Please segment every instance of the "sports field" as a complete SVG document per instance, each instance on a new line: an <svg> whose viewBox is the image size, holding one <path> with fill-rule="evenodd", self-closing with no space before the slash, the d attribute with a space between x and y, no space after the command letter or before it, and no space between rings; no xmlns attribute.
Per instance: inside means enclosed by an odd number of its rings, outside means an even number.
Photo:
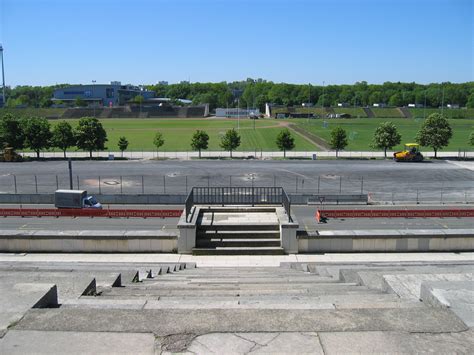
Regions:
<svg viewBox="0 0 474 355"><path fill-rule="evenodd" d="M402 144L394 149L402 148L404 143L414 142L415 137L423 122L423 119L388 118L389 119L367 119L314 119L310 120L304 119L295 119L290 121L311 133L329 142L330 138L330 133L333 128L340 126L346 130L348 137L348 145L346 150L360 151L358 150L376 150L370 147L374 132L377 126L384 122L389 121L395 124L402 137ZM468 140L470 132L474 131L474 119L451 119L449 121L453 131L453 136L450 141L450 145L445 150L455 151L459 149L473 149L468 145ZM432 150L429 148L424 148L424 150Z"/></svg>
<svg viewBox="0 0 474 355"><path fill-rule="evenodd" d="M281 130L288 126L296 125L328 142L330 138L330 132L335 126L340 126L347 131L349 144L346 150L358 151L377 150L370 147L375 128L381 123L387 121L394 122L402 136L402 143L412 142L423 121L422 119L402 119L398 118L382 119L291 119L287 120L265 119L254 120L246 119L218 119L101 119L102 123L107 132L108 138L107 146L109 150L114 151L118 150L117 143L120 136L125 136L129 142L128 151L151 151L155 150L153 143L154 134L158 131L162 132L165 142L159 151L191 151L190 143L193 133L198 129L205 130L210 136L208 151L219 151L223 149L219 146L222 136L226 130L240 126L241 145L237 151L277 151L276 137ZM470 132L474 131L474 119L454 119L450 121L454 133L449 146L444 150L473 149L468 144L468 139ZM293 131L293 135L295 139L295 151L315 151L320 150L317 145L312 143L310 138L305 138ZM74 128L78 120L69 120ZM59 120L51 120L52 125L56 124ZM401 144L394 149L402 148Z"/></svg>
<svg viewBox="0 0 474 355"><path fill-rule="evenodd" d="M286 122L274 120L251 120L246 118L239 121L235 119L101 119L102 123L107 132L108 139L107 146L109 150L118 150L117 143L120 136L125 136L129 142L128 151L154 151L153 139L157 131L162 132L165 143L159 151L191 151L190 145L192 136L197 129L206 131L210 137L208 150L213 151L223 150L220 146L221 138L227 130L240 127L241 144L237 151L252 151L256 150L271 151L277 151L276 138L279 132L285 128ZM314 144L302 137L295 134L295 151L312 151L317 150ZM77 126L78 120L67 120L73 127ZM57 124L58 120L51 120L52 125Z"/></svg>

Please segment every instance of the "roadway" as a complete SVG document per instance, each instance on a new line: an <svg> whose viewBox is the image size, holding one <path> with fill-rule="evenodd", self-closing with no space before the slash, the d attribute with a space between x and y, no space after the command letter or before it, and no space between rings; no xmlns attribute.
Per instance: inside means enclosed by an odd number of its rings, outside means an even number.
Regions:
<svg viewBox="0 0 474 355"><path fill-rule="evenodd" d="M126 194L149 193L183 194L193 186L283 186L288 193L355 194L368 192L374 202L418 201L422 203L474 202L474 162L427 161L420 163L396 163L391 160L384 161L378 160L244 160L131 160L129 161L73 161L73 178L74 188L86 189L91 193L122 193ZM14 193L16 180L16 193L51 193L58 187L66 189L69 185L67 161L45 161L43 162L7 163L2 164L0 174L0 193Z"/></svg>

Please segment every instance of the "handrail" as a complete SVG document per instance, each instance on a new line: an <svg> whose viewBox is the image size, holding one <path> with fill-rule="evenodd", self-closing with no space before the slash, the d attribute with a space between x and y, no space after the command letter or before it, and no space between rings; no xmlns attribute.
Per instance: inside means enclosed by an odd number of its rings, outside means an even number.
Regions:
<svg viewBox="0 0 474 355"><path fill-rule="evenodd" d="M191 213L191 210L194 204L194 187L189 193L185 201L185 208L186 218L186 222L190 222L187 220Z"/></svg>
<svg viewBox="0 0 474 355"><path fill-rule="evenodd" d="M193 205L199 204L206 205L253 205L282 205L289 217L290 222L292 221L291 214L291 203L288 196L282 187L193 187L185 201L186 209L186 222L190 216Z"/></svg>

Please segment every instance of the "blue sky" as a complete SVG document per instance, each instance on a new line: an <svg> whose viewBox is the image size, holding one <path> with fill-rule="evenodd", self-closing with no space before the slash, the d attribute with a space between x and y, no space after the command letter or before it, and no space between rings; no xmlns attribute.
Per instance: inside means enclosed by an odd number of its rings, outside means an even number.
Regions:
<svg viewBox="0 0 474 355"><path fill-rule="evenodd" d="M137 84L152 84L164 79L171 83L186 80L208 82L243 80L249 77L289 83L338 84L367 80L370 84L397 81L426 83L447 81L462 82L474 80L473 32L474 28L473 0L233 0L0 0L0 42L4 47L6 85L48 85L58 83L106 83L113 80Z"/></svg>

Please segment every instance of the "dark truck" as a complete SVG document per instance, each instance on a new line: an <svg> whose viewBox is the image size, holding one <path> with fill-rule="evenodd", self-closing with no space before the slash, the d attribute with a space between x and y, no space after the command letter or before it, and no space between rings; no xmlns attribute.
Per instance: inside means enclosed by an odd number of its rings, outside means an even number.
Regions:
<svg viewBox="0 0 474 355"><path fill-rule="evenodd" d="M87 191L83 190L56 190L55 195L55 207L60 208L77 208L75 209L84 208L93 208L102 209L102 205L92 196L88 196Z"/></svg>

